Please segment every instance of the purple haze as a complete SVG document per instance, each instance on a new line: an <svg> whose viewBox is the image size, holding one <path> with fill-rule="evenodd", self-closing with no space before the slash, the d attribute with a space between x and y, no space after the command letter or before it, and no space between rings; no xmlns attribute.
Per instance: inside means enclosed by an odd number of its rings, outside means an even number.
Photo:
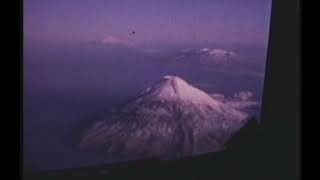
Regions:
<svg viewBox="0 0 320 180"><path fill-rule="evenodd" d="M24 0L24 25L25 39L30 40L64 41L69 40L85 41L90 40L101 40L105 35L110 35L125 39L131 38L131 31L136 31L133 41L143 42L154 41L175 42L186 41L190 42L243 43L251 43L266 44L268 37L269 23L271 7L271 0L160 0L142 0L138 1L132 0L66 0Z"/></svg>
<svg viewBox="0 0 320 180"><path fill-rule="evenodd" d="M24 148L25 168L29 170L56 169L70 167L75 167L99 163L111 163L114 159L104 159L102 155L76 151L70 144L70 137L74 136L73 131L77 126L86 125L87 121L99 116L111 108L126 101L165 75L176 75L185 79L193 85L208 93L221 94L229 97L242 91L249 91L255 94L254 101L261 101L271 5L271 0L145 0L138 1L128 0L24 0ZM240 63L226 68L217 68L209 66L196 66L170 62L185 48L198 49L209 47L230 50L240 55L241 59Z"/></svg>

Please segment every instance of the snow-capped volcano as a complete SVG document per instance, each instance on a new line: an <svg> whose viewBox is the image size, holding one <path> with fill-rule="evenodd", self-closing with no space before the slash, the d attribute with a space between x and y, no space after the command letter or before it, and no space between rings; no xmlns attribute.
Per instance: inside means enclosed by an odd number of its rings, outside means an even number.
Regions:
<svg viewBox="0 0 320 180"><path fill-rule="evenodd" d="M242 127L248 118L247 114L236 110L214 99L204 92L194 87L178 77L174 76L165 76L153 86L141 92L138 97L120 107L112 114L94 123L83 135L79 147L83 148L98 147L105 148L106 153L110 153L132 158L148 157L153 156L166 158L210 152L218 151L224 148L224 143L237 131Z"/></svg>
<svg viewBox="0 0 320 180"><path fill-rule="evenodd" d="M211 56L218 58L234 58L236 57L236 53L232 51L229 51L221 49L213 49L209 51L208 51ZM204 50L203 48L202 50Z"/></svg>
<svg viewBox="0 0 320 180"><path fill-rule="evenodd" d="M180 61L197 63L204 64L223 64L233 62L237 60L238 60L238 54L232 51L216 48L202 48L200 49L192 49L182 50L175 58L175 60Z"/></svg>
<svg viewBox="0 0 320 180"><path fill-rule="evenodd" d="M120 46L129 47L134 47L135 45L135 44L132 40L126 39L121 39L117 37L113 36L109 36L111 35L107 36L100 41L100 44L108 46L118 46L122 47Z"/></svg>
<svg viewBox="0 0 320 180"><path fill-rule="evenodd" d="M183 103L205 104L211 104L218 103L215 101L208 95L204 92L188 84L187 82L180 78L176 76L164 76L162 80L158 83L152 87L146 90L141 94L142 98L137 99L138 101L142 99L149 99L163 101L169 101Z"/></svg>

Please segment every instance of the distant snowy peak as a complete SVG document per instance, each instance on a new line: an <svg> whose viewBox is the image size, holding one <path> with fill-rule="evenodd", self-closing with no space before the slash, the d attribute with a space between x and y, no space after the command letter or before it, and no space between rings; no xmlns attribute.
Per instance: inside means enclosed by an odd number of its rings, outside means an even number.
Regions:
<svg viewBox="0 0 320 180"><path fill-rule="evenodd" d="M232 57L233 55L234 57L238 54L233 51L226 50L218 48L212 48L204 47L206 48L196 49L183 49L180 51L181 53L200 54L208 54L210 55L219 57L228 56Z"/></svg>
<svg viewBox="0 0 320 180"><path fill-rule="evenodd" d="M239 59L239 55L236 52L222 49L218 48L212 48L204 47L206 48L194 49L185 49L181 50L179 54L175 59L177 60L193 62L198 62L204 64L217 63L221 63L237 61Z"/></svg>
<svg viewBox="0 0 320 180"><path fill-rule="evenodd" d="M208 48L203 48L198 51L200 53L206 52L210 52L210 49Z"/></svg>
<svg viewBox="0 0 320 180"><path fill-rule="evenodd" d="M215 57L222 58L234 58L236 57L236 53L232 51L228 51L220 49L213 49L209 51L208 51L210 55Z"/></svg>
<svg viewBox="0 0 320 180"><path fill-rule="evenodd" d="M102 44L120 44L125 43L123 41L112 36L108 36L103 39L101 41Z"/></svg>
<svg viewBox="0 0 320 180"><path fill-rule="evenodd" d="M133 46L135 45L132 41L128 40L121 39L117 37L113 36L109 36L111 35L104 37L100 42L101 44L106 45L110 45L115 46L113 45L120 46Z"/></svg>

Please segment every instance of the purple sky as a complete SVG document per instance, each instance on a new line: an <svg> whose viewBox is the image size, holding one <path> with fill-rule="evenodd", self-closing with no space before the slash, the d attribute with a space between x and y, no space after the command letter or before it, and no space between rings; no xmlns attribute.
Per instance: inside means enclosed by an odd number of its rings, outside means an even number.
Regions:
<svg viewBox="0 0 320 180"><path fill-rule="evenodd" d="M128 39L140 42L153 41L174 42L198 42L239 43L266 43L268 38L269 24L271 8L271 0L24 0L24 31L26 40L66 41L75 40L79 41L96 40L101 40L106 36L110 36L125 40ZM137 33L133 36L130 34L133 30Z"/></svg>

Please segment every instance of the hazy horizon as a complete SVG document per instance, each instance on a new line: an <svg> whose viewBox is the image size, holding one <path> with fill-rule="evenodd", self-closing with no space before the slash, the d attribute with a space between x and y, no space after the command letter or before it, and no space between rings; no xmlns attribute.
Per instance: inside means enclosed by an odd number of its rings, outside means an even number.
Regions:
<svg viewBox="0 0 320 180"><path fill-rule="evenodd" d="M73 0L66 1L58 0L54 1L42 0L24 0L24 36L27 41L33 41L37 40L48 41L95 41L104 39L107 36L112 36L126 41L130 41L138 43L145 43L159 41L169 43L186 42L244 43L267 44L271 7L271 0L267 0L263 1L259 0L200 0L196 1L186 0L165 0L161 1L147 0L136 1L128 0L112 0L108 1L94 0L90 1L82 0L73 1ZM134 37L131 31L135 32Z"/></svg>

